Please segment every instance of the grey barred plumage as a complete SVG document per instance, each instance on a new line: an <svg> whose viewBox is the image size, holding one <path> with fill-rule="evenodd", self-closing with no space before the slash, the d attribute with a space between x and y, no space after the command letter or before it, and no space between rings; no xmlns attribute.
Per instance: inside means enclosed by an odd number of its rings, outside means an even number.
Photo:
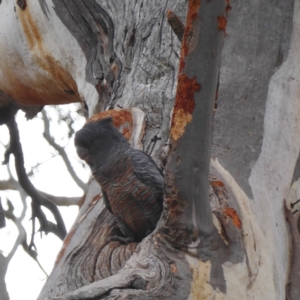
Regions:
<svg viewBox="0 0 300 300"><path fill-rule="evenodd" d="M89 123L76 133L75 139L75 143L79 157L85 160L91 168L94 177L102 187L104 202L109 210L114 216L117 223L124 237L116 237L115 239L125 242L140 241L148 234L154 230L162 212L163 194L163 176L150 156L141 151L131 148L128 142L122 135L112 124L111 119L106 119Z"/></svg>

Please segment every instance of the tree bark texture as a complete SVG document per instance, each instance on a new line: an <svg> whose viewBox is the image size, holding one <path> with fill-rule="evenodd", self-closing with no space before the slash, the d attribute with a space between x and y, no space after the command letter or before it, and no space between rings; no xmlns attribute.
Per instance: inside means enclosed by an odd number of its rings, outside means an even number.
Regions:
<svg viewBox="0 0 300 300"><path fill-rule="evenodd" d="M175 107L173 115L171 134L173 155L169 163L168 172L181 175L182 170L173 170L174 164L179 165L178 156L185 163L186 156L194 162L187 160L188 164L198 163L197 149L192 144L184 156L182 152L181 136L190 135L189 139L201 138L196 144L201 146L201 141L205 141L202 145L204 156L202 164L202 169L206 170L206 176L196 167L192 185L187 187L188 189L203 183L202 209L206 208L207 213L202 214L203 220L197 216L191 220L192 213L196 214L200 210L196 199L200 194L198 189L192 195L186 191L182 195L167 191L166 209L156 233L150 238L155 247L149 244L149 238L139 245L136 254L127 263L122 272L121 283L119 273L104 281L87 286L58 298L59 299L86 299L107 294L114 295L110 291L116 288L124 288L116 294L124 294L128 297L136 296L151 297L159 295L173 300L174 296L184 299L188 296L190 288L190 280L180 283L174 278L172 284L169 282L177 272L186 278L191 278L190 263L184 259L185 252L192 256L202 255L205 261L210 257L212 235L218 240L216 245L225 246L225 244L213 229L208 197L210 145L211 125L213 106L215 97L224 29L219 27L219 19L225 12L225 2L206 3L200 6L200 1L191 1L189 6L188 23L184 37L181 55L181 67ZM125 288L133 287L138 280L145 282L139 288L145 287L147 291L124 291ZM225 283L222 275L214 278L215 287L225 291ZM199 245L199 232L210 236L209 242ZM203 91L194 97L194 92L200 91L198 80L204 85ZM176 184L181 184L185 176L175 177ZM195 55L199 62L201 68L194 68ZM142 274L138 272L140 264L145 264ZM154 273L155 277L150 279L144 274L147 270L148 275ZM216 275L220 268L218 262L214 269ZM173 186L172 178L166 185ZM188 108L196 106L195 113ZM188 247L193 243L193 253ZM186 133L184 126L190 123ZM199 27L200 21L206 26ZM148 249L146 257L143 249ZM194 251L197 247L201 254ZM166 261L172 261L171 267ZM191 40L191 35L194 35L194 40ZM198 116L203 112L203 118ZM198 121L204 121L204 126ZM179 190L182 190L184 185L181 185ZM223 258L228 256L231 249ZM211 53L211 60L207 55ZM190 120L193 113L194 120ZM161 272L165 276L158 276ZM112 285L106 285L110 281ZM190 91L193 87L195 91ZM185 205L188 209L183 209ZM160 281L161 286L157 286ZM183 105L184 101L188 103Z"/></svg>
<svg viewBox="0 0 300 300"><path fill-rule="evenodd" d="M232 285L227 278L237 272L241 275L234 283L241 299L285 299L285 286L288 281L290 258L290 245L283 207L284 198L289 197L290 202L297 200L297 193L292 194L297 188L294 183L299 177L297 160L299 155L298 89L298 72L299 62L298 58L299 30L299 1L283 1L252 3L230 1L231 9L226 30L227 36L224 47L220 77L219 99L214 124L213 149L213 165L222 175L227 188L231 189L238 201L239 213L241 217L246 255L242 264L234 267L227 265L223 267L228 286ZM245 279L251 288L242 292L240 286L245 284ZM288 191L293 183L293 191Z"/></svg>
<svg viewBox="0 0 300 300"><path fill-rule="evenodd" d="M101 191L95 181L91 185L88 196L72 229L65 240L53 271L39 297L43 299L83 288L78 295L70 294L63 299L83 299L83 295L89 297L145 299L152 297L170 299L286 299L285 290L294 256L290 255L291 244L283 207L283 198L288 204L300 198L298 161L300 149L299 106L299 59L300 1L286 0L268 0L251 2L236 0L226 0L227 13L218 15L218 28L225 33L215 110L209 196L211 209L208 205L205 189L207 171L202 172L203 177L199 186L200 197L188 197L189 208L179 212L196 231L177 249L163 235L164 218L158 225L158 230L139 244L122 245L116 242L105 244L107 237L115 232L116 228L99 195ZM166 10L171 9L186 25L187 1L75 1L40 1L27 0L25 9L20 8L13 1L3 0L0 6L0 47L3 54L0 58L0 89L21 104L48 104L86 101L91 111L100 110L106 107L122 108L137 107L145 113L146 121L143 150L151 154L160 167L165 165L170 142L169 136L180 58L181 43L166 20ZM191 68L186 75L202 86L193 94L213 96L204 90L216 81L217 75L213 66L208 66L199 77ZM184 164L177 175L189 180L189 173L208 168L208 152L198 160L202 164L189 166ZM182 153L194 143L209 144L210 137L203 141L191 136L187 141L182 135ZM200 117L205 101L195 107L199 115L198 125L210 127L207 116ZM192 131L193 123L185 122L184 133ZM194 57L196 67L205 60L205 56ZM192 46L197 36L190 32L189 42ZM200 26L206 24L205 15L201 15ZM220 2L212 0L202 5L215 5ZM214 54L207 52L207 61L213 60ZM297 291L289 293L297 300ZM211 79L208 84L204 84L206 77Z"/></svg>

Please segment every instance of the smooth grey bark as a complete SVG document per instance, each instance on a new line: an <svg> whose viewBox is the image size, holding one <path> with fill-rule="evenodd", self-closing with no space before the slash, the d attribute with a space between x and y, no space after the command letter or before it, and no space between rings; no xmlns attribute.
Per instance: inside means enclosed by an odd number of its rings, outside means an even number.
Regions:
<svg viewBox="0 0 300 300"><path fill-rule="evenodd" d="M210 229L211 215L205 201L207 197L204 192L202 205L206 208L199 223L205 237L200 244L185 248L187 255L196 255L200 260L194 263L204 266L207 262L210 267L209 272L203 272L209 282L212 295L227 295L228 299L235 299L233 295L238 289L238 295L263 299L265 294L280 300L285 284L284 276L276 275L273 281L277 295L271 288L263 290L255 288L263 273L258 271L260 263L254 251L262 251L267 243L257 223L256 217L247 213L252 210L245 203L246 195L252 196L248 181L252 167L260 154L263 132L264 109L268 91L268 85L274 72L283 64L287 56L292 29L293 1L282 1L246 4L242 1L227 1L228 19L220 19L219 29L226 32L220 76L220 82L215 115L213 149L213 155L228 172L227 174L215 161L212 170L210 197L212 210L219 223L218 232ZM113 48L109 43L108 52L115 54L119 73L107 95L111 96L112 101L107 101L106 105L123 108L137 106L147 113L147 124L144 141L144 149L163 165L164 157L160 156L167 144L170 120L170 112L173 105L176 73L178 68L179 48L179 41L166 22L165 17L165 9L171 9L181 17L186 8L185 2L123 2L122 7L113 1L96 1L107 14L102 14L106 25L110 17L114 26L114 34L106 30L107 36L114 37ZM187 268L201 272L193 264L183 263L181 254L169 248L168 242L173 236L180 237L181 231L157 231L138 246L137 251L126 263L127 268L116 274L111 265L106 267L107 273L99 275L97 267L93 269L90 262L86 276L78 266L87 263L86 259L94 249L84 249L86 232L96 230L87 227L83 232L77 221L76 231L65 244L58 263L43 290L39 299L47 297L52 287L60 285L60 290L49 294L63 294L66 290L75 291L57 299L80 299L89 288L75 289L111 274L105 281L100 281L90 286L101 292L90 297L105 295L107 299L114 299L121 296L137 299L143 294L145 299L151 295L165 294L167 299L174 299L174 294L152 286L156 279L150 280L146 275L150 268L148 263L141 274L132 270L138 270L144 247L148 247L148 253L157 257L162 250L166 250L166 257L172 253L174 265L169 268L170 274L180 266L180 271L188 281L196 281L195 273L192 278ZM230 271L235 266L244 266L248 271L249 280L248 285L233 288L234 282L240 280L238 271ZM192 285L190 290L185 290L184 285L176 287L178 299L186 299L188 294L196 299L199 291ZM116 247L107 246L105 251L98 246L97 255L109 255L110 262L114 262ZM208 69L199 78L204 81L211 71L213 75L210 84L214 85L217 75L214 68ZM76 261L76 273L65 280L66 271ZM86 205L92 205L97 193L91 190ZM139 278L141 282L136 292L127 290ZM201 210L194 207L179 212L193 212L197 215ZM93 224L92 215L84 215L86 223ZM197 142L191 139L182 144L183 154L185 149L184 145ZM112 291L108 283L115 282L116 290ZM80 253L85 253L83 260L75 257ZM83 38L71 28L75 38ZM206 52L207 58L214 57L214 53ZM183 241L197 242L184 236ZM94 265L100 261L93 255ZM239 184L238 188L231 182L233 179ZM68 20L65 15L63 19L67 27ZM212 89L206 94L212 98ZM140 291L145 285L149 287L145 291ZM207 155L202 160L207 164ZM199 118L198 125L204 120ZM168 235L167 243L163 238ZM204 126L211 126L209 121ZM158 227L164 225L162 220ZM93 217L100 214L101 209ZM201 22L206 18L202 15ZM60 276L61 269L65 272ZM98 41L97 45L104 45ZM160 281L168 279L164 277Z"/></svg>
<svg viewBox="0 0 300 300"><path fill-rule="evenodd" d="M227 34L222 55L222 63L220 75L219 97L217 103L217 107L214 119L213 148L212 153L220 162L233 175L250 198L252 193L248 180L253 166L260 154L263 136L263 126L268 89L268 85L272 76L284 62L288 54L292 29L294 0L280 1L259 1L253 2L230 0L231 9L226 30ZM295 172L299 173L298 166Z"/></svg>
<svg viewBox="0 0 300 300"><path fill-rule="evenodd" d="M193 235L204 237L211 234L213 230L212 217L208 194L212 127L213 110L220 66L224 32L218 28L218 17L225 13L225 2L216 0L213 4L199 3L201 7L197 19L185 26L193 27L184 35L178 80L177 95L174 110L171 131L171 151L166 172L167 176L174 177L174 180L166 181L171 190L166 192L168 197L178 189L178 192L174 200L180 203L182 197L189 207L185 208L184 212L175 222L183 224L189 228L197 231ZM187 123L185 128L178 128L183 120ZM196 41L190 40L191 33ZM178 117L184 111L185 117Z"/></svg>

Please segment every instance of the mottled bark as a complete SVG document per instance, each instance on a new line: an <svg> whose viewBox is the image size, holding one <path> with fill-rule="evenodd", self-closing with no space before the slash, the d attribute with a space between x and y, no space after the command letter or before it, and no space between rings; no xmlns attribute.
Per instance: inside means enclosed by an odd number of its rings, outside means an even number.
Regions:
<svg viewBox="0 0 300 300"><path fill-rule="evenodd" d="M173 152L182 151L172 158L173 169L167 175L174 175L179 190L173 196L177 202L169 202L157 230L138 245L121 245L115 242L106 245L105 240L116 230L110 214L105 210L97 184L93 182L80 214L65 242L54 269L38 299L42 299L75 291L61 299L80 299L102 295L106 299L126 298L137 299L162 296L166 299L285 299L285 285L289 280L289 231L284 217L283 198L293 203L300 198L299 177L300 132L299 125L299 72L300 10L299 1L287 0L242 1L226 0L226 12L218 12L217 27L225 34L218 90L216 94L217 68L217 52L204 51L210 45L209 38L195 53L200 56L193 57L195 70L200 68L200 76L192 69L186 73L190 83L188 99L200 97L192 112L197 112L197 117L188 115L184 105L183 131L189 138L182 136ZM9 35L0 35L0 46L4 54L0 59L0 67L6 78L0 76L0 89L22 104L66 103L76 101L86 101L91 112L107 107L122 108L138 107L146 114L146 123L142 149L151 154L160 167L165 167L170 142L169 135L171 113L174 103L181 44L166 18L168 8L180 18L185 26L190 25L186 19L187 1L182 0L170 1L53 1L54 6L47 1L27 0L24 11L16 5L17 19L11 13L15 4L7 1L0 4L0 30L4 30L8 20L21 20L10 27ZM203 134L211 125L211 115L205 114L206 108L212 108L212 100L216 95L217 101L215 105L210 194L207 193L210 135ZM16 48L24 61L21 68L9 36L26 36ZM199 42L193 30L187 37L191 50ZM208 14L200 14L200 31L206 27ZM34 28L33 23L45 37L28 35ZM203 1L200 7L214 6L220 1ZM188 161L184 160L190 148L195 152ZM30 27L23 31L22 26L31 20ZM198 124L199 136L191 134ZM1 14L8 4L10 14ZM173 190L167 187L167 196ZM193 161L197 153L200 160ZM15 69L8 68L9 64L14 65ZM201 235L201 244L196 238ZM211 209L207 199L209 195ZM126 261L126 266L119 271Z"/></svg>
<svg viewBox="0 0 300 300"><path fill-rule="evenodd" d="M219 18L226 18L225 1L201 4L197 1L190 1L188 20L183 41L181 65L179 76L179 82L171 130L172 154L168 169L167 187L172 186L179 192L167 188L165 211L155 233L143 241L121 271L115 274L118 269L112 271L112 266L117 256L105 259L107 251L116 253L120 246L109 243L104 249L102 244L106 240L98 240L99 244L97 253L98 257L93 264L94 268L85 268L89 275L83 276L83 272L77 273L68 284L61 273L61 265L56 267L40 296L42 300L47 294L50 299L86 299L98 297L105 295L110 299L122 295L127 298L144 298L162 296L166 299L186 299L190 292L190 283L192 276L188 260L184 259L186 253L192 257L201 257L205 260L210 259L214 256L210 254L212 250L211 241L215 239L214 252L226 250L226 255L221 257L223 263L231 254L231 247L226 247L225 243L213 227L211 210L209 205L208 194L210 146L210 140L206 136L211 136L213 107L215 98L224 32L224 28L219 25ZM212 272L214 276L212 281L215 287L225 292L226 288L221 266L219 260ZM191 183L187 185L187 174L180 176L182 172L174 169L179 167L181 160L183 165L187 164L186 171L193 164L199 165L195 170ZM194 140L196 136L201 137L182 153L181 136ZM70 256L61 251L63 265L69 265L74 271L74 256L70 262ZM76 252L82 264L82 259L91 249L79 247ZM100 279L98 272L105 278L110 275L107 279L93 283L85 287L79 287L86 285L87 281L92 282ZM49 292L49 287L55 284L60 286L60 291ZM104 275L102 266L97 264L98 260L107 266L103 269L111 272ZM177 281L176 276L184 277L188 280ZM125 263L124 256L119 256L118 261ZM194 60L199 60L199 65L194 69ZM176 185L169 177L175 175ZM184 126L191 122L186 133ZM91 241L85 240L84 245L90 245ZM70 289L70 293L64 294L64 289ZM205 239L200 245L199 236ZM207 59L208 52L212 54L211 59ZM130 290L136 285L139 290ZM199 150L204 152L199 158ZM205 24L199 27L200 20ZM227 231L228 241L231 234ZM203 85L203 91L197 88ZM57 297L51 296L58 294L63 296ZM199 215L201 208L204 213ZM199 92L195 97L193 92ZM108 221L103 221L106 226ZM103 232L102 227L98 232ZM194 40L190 39L194 34ZM181 104L185 102L193 104ZM192 107L192 111L186 108ZM66 249L72 249L69 245ZM153 278L151 274L156 274ZM201 201L199 205L199 196Z"/></svg>
<svg viewBox="0 0 300 300"><path fill-rule="evenodd" d="M209 204L208 191L213 110L217 86L217 82L221 59L224 31L219 27L218 18L225 13L225 1L216 1L212 4L200 3L200 1L190 1L185 33L183 39L178 80L176 99L173 112L170 134L171 147L166 172L166 202L170 206L168 220L173 228L184 226L191 236L197 239L199 234L203 236L211 234L213 230L211 209ZM183 245L189 244L190 241L183 241ZM201 8L198 14L199 6Z"/></svg>
<svg viewBox="0 0 300 300"><path fill-rule="evenodd" d="M291 163L272 169L271 175L266 171L265 149L277 162L284 161L277 158L269 138L273 134L285 136L284 131L290 131L290 127L284 123L282 128L278 128L270 116L276 116L278 104L270 106L273 95L280 90L278 100L294 94L283 86L290 85L297 76L294 72L285 82L288 56L298 67L298 64L289 48L292 30L294 29L293 41L297 42L297 17L292 25L293 1L284 1L245 4L237 1L226 1L226 13L218 15L218 28L226 33L220 75L219 89L216 94L214 135L211 185L209 198L213 214L213 228L205 189L209 151L202 157L204 166L201 193L202 201L189 199L189 206L184 209L180 202L169 203L169 209L165 216L173 212L175 222L168 229L185 219L188 230L164 231L164 218L159 225L163 230L159 230L139 245L138 250L126 264L126 268L106 280L94 283L92 291L111 300L120 296L136 298L160 295L173 299L176 290L176 299L185 299L189 296L194 299L206 299L211 296L227 299L284 299L288 273L288 240L282 205L287 194L296 162L292 163L300 150L293 150ZM147 125L144 140L144 149L149 151L159 163L164 147L168 142L169 115L173 102L179 43L177 37L167 25L164 18L164 9L168 8L182 18L184 3L168 4L164 7L161 3L149 4L141 1L135 4L124 2L121 10L112 3L99 2L103 9L107 11L114 23L114 50L122 65L118 87L112 98L111 105L121 107L138 106L147 114ZM165 258L173 254L167 274L176 274L192 284L187 290L184 283L172 285L175 290L155 289L153 283L157 280L146 276L150 268L149 264L139 273L145 248L149 251L144 257L151 257L151 268L156 270L152 257L161 258L162 266ZM190 89L197 95L216 83L217 75L212 65L207 71L203 68L204 79L191 81ZM197 164L192 163L188 169L175 173L184 183L179 189L191 188L187 195L194 193L189 172L198 170ZM51 276L40 297L41 300L56 283L55 276ZM88 294L85 288L61 299L76 299ZM190 145L197 144L198 136L183 142L183 156ZM137 286L147 290L128 290L138 278L142 282ZM205 116L194 124L207 121L203 127L210 127L209 116ZM290 174L283 180L278 180L275 174ZM288 117L288 109L279 111L279 115ZM189 41L193 46L196 38L191 32ZM215 55L209 55L209 50L205 59L214 61ZM197 245L197 235L202 232L201 244ZM273 183L262 178L264 174L273 179ZM174 167L181 162L174 156ZM179 239L181 232L184 242L176 244ZM203 83L207 75L210 79L208 85ZM209 134L203 144L209 146ZM200 26L207 24L203 15ZM168 282L166 277L161 277L159 282ZM276 209L267 203L271 198ZM283 83L282 93L277 82ZM189 124L186 128L187 133L193 127ZM196 102L196 109L201 111L201 106ZM116 290L112 290L111 282L115 283ZM195 67L204 62L200 58ZM262 138L268 139L262 147ZM184 219L175 219L176 213ZM148 9L152 10L151 14L144 13ZM170 244L177 247L175 253ZM281 153L290 153L282 148ZM193 79L193 71L188 78ZM66 248L71 250L74 245ZM119 30L120 26L126 31Z"/></svg>

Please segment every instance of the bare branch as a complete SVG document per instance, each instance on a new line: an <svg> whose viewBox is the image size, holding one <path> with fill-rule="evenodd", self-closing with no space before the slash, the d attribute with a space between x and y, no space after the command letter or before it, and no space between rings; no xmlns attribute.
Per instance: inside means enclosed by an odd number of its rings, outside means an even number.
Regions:
<svg viewBox="0 0 300 300"><path fill-rule="evenodd" d="M85 192L87 191L87 184L84 183L77 175L74 170L66 153L65 149L56 143L50 133L50 124L49 120L45 111L40 112L42 113L44 124L44 131L43 135L44 137L47 141L59 154L62 158L66 166L68 171L73 179L80 188Z"/></svg>
<svg viewBox="0 0 300 300"><path fill-rule="evenodd" d="M26 232L21 223L21 219L20 218L16 218L14 214L13 213L14 208L11 202L8 199L8 207L9 207L7 211L5 211L5 215L7 219L9 219L13 221L17 228L19 233L17 238L12 249L5 259L7 259L7 263L9 263L11 259L14 255L19 245L21 245L25 242L24 241L26 242ZM27 209L23 207L23 211Z"/></svg>
<svg viewBox="0 0 300 300"><path fill-rule="evenodd" d="M68 206L75 205L79 206L82 200L82 197L70 197L58 196L54 196L50 194L43 192L39 191L42 196L48 199L56 205L59 206Z"/></svg>
<svg viewBox="0 0 300 300"><path fill-rule="evenodd" d="M51 202L47 199L40 195L31 182L28 177L24 165L24 160L21 143L20 142L18 127L14 118L6 124L9 130L10 136L10 145L5 154L5 159L4 164L8 163L10 154L14 154L15 160L15 165L16 171L18 178L20 184L25 191L32 199L35 217L38 218L41 226L41 230L47 232L45 233L51 232L58 236L61 240L65 237L66 233L66 229L62 218L58 209L55 204ZM45 215L41 209L41 205L42 205L49 209L52 213L55 219L57 224L48 221Z"/></svg>
<svg viewBox="0 0 300 300"><path fill-rule="evenodd" d="M18 188L15 182L11 178L8 180L1 180L0 183L0 190L18 190Z"/></svg>
<svg viewBox="0 0 300 300"><path fill-rule="evenodd" d="M19 245L22 245L23 249L30 257L34 259L41 269L45 274L48 278L48 275L41 265L37 258L37 252L32 249L28 245L26 239L27 235L25 230L22 224L22 221L24 218L27 207L23 206L22 212L20 217L18 219L13 213L14 207L10 201L8 201L8 204L9 208L5 213L6 218L7 218L13 221L17 228L19 233L17 238L12 249L6 258L8 264L11 259L14 255ZM21 198L22 198L22 202L25 202L25 197L20 194Z"/></svg>
<svg viewBox="0 0 300 300"><path fill-rule="evenodd" d="M9 174L9 181L10 179L12 183L13 182L17 187L18 185L18 191L22 202L23 208L20 216L20 220L23 220L25 216L27 208L26 197L28 196L27 194L21 186L17 180L15 180L11 172L10 166L11 165L7 164L7 170Z"/></svg>
<svg viewBox="0 0 300 300"><path fill-rule="evenodd" d="M1 197L0 199L0 229L5 227L6 225L5 219L4 212L1 201Z"/></svg>
<svg viewBox="0 0 300 300"><path fill-rule="evenodd" d="M64 206L79 205L82 199L82 197L72 197L56 196L37 190L41 195L49 200L58 206ZM18 191L22 190L22 188L20 184L12 177L9 178L11 179L0 181L0 190L11 190Z"/></svg>
<svg viewBox="0 0 300 300"><path fill-rule="evenodd" d="M34 243L35 227L35 219L36 218L32 217L32 228L31 239L29 245L29 249L34 249L32 248L36 249L35 243Z"/></svg>

